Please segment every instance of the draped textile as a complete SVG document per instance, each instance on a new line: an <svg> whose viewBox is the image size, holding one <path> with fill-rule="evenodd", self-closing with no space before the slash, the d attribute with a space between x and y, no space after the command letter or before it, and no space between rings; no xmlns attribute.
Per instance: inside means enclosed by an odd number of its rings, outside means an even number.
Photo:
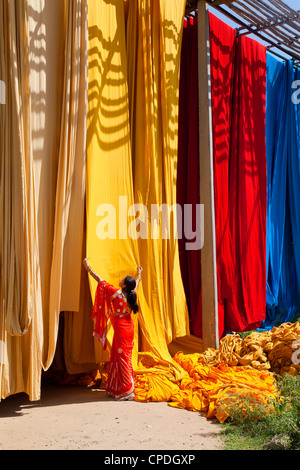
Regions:
<svg viewBox="0 0 300 470"><path fill-rule="evenodd" d="M89 3L88 17L89 25L89 81L88 104L87 141L86 215L86 251L90 264L97 273L113 285L118 285L120 280L127 275L135 276L139 260L136 241L128 236L129 215L128 210L133 204L133 195L131 149L129 119L125 26L124 2L108 2L93 0ZM94 303L97 284L94 278L89 279L92 301ZM109 351L111 347L113 331L109 323L107 334ZM136 336L134 358L136 360L138 341L137 321L135 325Z"/></svg>
<svg viewBox="0 0 300 470"><path fill-rule="evenodd" d="M216 235L217 282L218 290L218 314L219 336L224 334L224 318L226 314L226 301L229 297L232 288L231 283L233 268L233 262L231 254L231 234L229 224L229 184L231 139L230 139L232 116L232 105L235 49L235 41L236 35L235 30L213 15L209 13L210 41L211 79L212 109L213 146L214 168L214 191Z"/></svg>
<svg viewBox="0 0 300 470"><path fill-rule="evenodd" d="M144 271L139 297L141 304L140 326L142 333L141 350L149 350L163 358L169 358L167 346L175 337L184 336L189 332L188 313L181 275L178 248L178 242L176 238L177 222L176 211L170 210L176 205L176 193L178 130L179 80L181 43L185 1L180 1L173 4L167 1L141 0L129 2L127 29L127 47L128 69L132 71L128 76L130 123L132 136L133 186L135 203L146 207L146 213L140 214L141 226L148 234L148 238L141 237L137 239L140 261ZM166 204L170 211L170 223L168 227L164 225L161 213L157 214L153 207L159 211L162 204Z"/></svg>
<svg viewBox="0 0 300 470"><path fill-rule="evenodd" d="M1 313L1 337L4 350L1 371L1 397L25 391L32 401L39 398L42 368L47 369L53 360L57 340L59 313L62 308L74 310L79 308L79 294L83 229L86 101L87 79L86 57L87 49L87 0L62 1L58 0L5 1L0 6L0 34L5 40L2 45L1 73L7 89L7 104L1 112L0 131L4 138L1 142L3 156L0 173L0 208L4 229L1 238L1 305L5 306Z"/></svg>
<svg viewBox="0 0 300 470"><path fill-rule="evenodd" d="M268 196L267 229L267 307L266 318L261 327L263 329L268 329L283 322L292 321L297 311L300 307L299 300L300 287L299 282L299 252L299 217L298 198L297 194L299 185L299 128L298 105L292 102L291 95L293 91L292 84L297 78L297 71L293 71L293 65L291 61L282 62L268 53L267 58L267 92L266 125Z"/></svg>
<svg viewBox="0 0 300 470"><path fill-rule="evenodd" d="M284 248L287 195L286 187L287 185L287 160L288 132L288 117L287 112L288 100L288 70L285 63L275 58L271 55L267 53L267 79L266 112L266 144L267 166L267 237L266 260L267 282L267 295L266 300L267 304L266 319L262 326L273 325L277 315L276 312L278 304L281 280L280 281Z"/></svg>
<svg viewBox="0 0 300 470"><path fill-rule="evenodd" d="M234 40L234 30L210 14L212 97L215 185L217 255L220 336L228 331L243 331L258 327L265 318L266 298L266 184L265 110L266 78L266 48L250 38L241 36Z"/></svg>
<svg viewBox="0 0 300 470"><path fill-rule="evenodd" d="M291 135L288 160L289 195L290 217L292 229L293 249L293 254L295 270L295 290L293 302L295 307L299 313L300 307L300 209L299 202L300 168L300 117L299 94L298 95L298 101L289 101L291 125ZM298 69L294 70L292 61L289 61L289 83L293 85L295 83L299 86L300 74Z"/></svg>
<svg viewBox="0 0 300 470"><path fill-rule="evenodd" d="M198 42L197 31L198 26L197 17L185 20L182 41L180 71L179 104L178 158L177 173L177 202L182 208L186 204L191 204L194 209L193 215L195 219L195 206L200 203L200 196L199 139L198 99ZM184 228L184 219L182 219L182 237L178 240L179 246L180 265L190 318L190 326L191 332L198 337L202 337L201 258L201 250L186 250L187 237Z"/></svg>
<svg viewBox="0 0 300 470"><path fill-rule="evenodd" d="M258 327L265 318L266 303L266 188L267 190L265 131L266 69L266 48L255 40L243 36L237 38L237 47L236 52L232 117L229 186L230 226L232 241L232 253L234 267L231 298L227 302L227 309L225 321L225 330L241 331L254 329Z"/></svg>
<svg viewBox="0 0 300 470"><path fill-rule="evenodd" d="M160 206L164 202L171 207L176 201L176 173L178 118L178 89L181 37L185 2L181 1L173 5L166 1L147 0L131 1L125 3L90 0L89 5L89 104L87 142L87 253L91 265L95 271L114 286L126 275L135 276L137 265L143 266L142 281L139 287L140 312L135 318L135 347L133 353L133 367L137 366L137 351L149 350L166 364L171 364L178 370L169 353L167 343L177 336L184 336L188 330L188 317L179 264L178 245L171 225L171 238L162 238L160 232L156 238L151 238L151 203ZM90 285L93 301L95 297L96 283L90 278ZM109 326L107 334L108 346L112 345L112 330Z"/></svg>
<svg viewBox="0 0 300 470"><path fill-rule="evenodd" d="M32 396L37 396L40 382L38 371L40 367L43 331L40 311L38 309L38 281L36 274L38 260L34 190L33 152L31 140L31 98L29 92L29 60L28 13L27 5L23 2L4 0L0 6L0 32L1 38L0 79L4 81L6 89L6 105L1 106L0 115L1 150L0 177L0 198L1 236L0 256L1 274L0 297L1 311L0 315L1 339L1 375L0 387L1 397L13 392L25 391ZM21 356L27 357L26 362Z"/></svg>
<svg viewBox="0 0 300 470"><path fill-rule="evenodd" d="M58 327L59 315L61 310L78 311L79 307L80 277L82 262L83 222L84 208L85 180L87 92L87 39L87 1L78 0L65 3L65 50L64 75L58 160L55 203L55 211L53 241L53 251L50 275L49 308L49 337L48 356L43 366L47 369L51 364L55 350Z"/></svg>

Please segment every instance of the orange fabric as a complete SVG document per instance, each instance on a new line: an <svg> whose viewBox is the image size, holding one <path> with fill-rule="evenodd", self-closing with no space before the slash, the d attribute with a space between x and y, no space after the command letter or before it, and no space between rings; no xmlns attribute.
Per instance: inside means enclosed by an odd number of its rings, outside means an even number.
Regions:
<svg viewBox="0 0 300 470"><path fill-rule="evenodd" d="M128 395L134 391L134 383L132 361L132 353L134 341L134 325L131 317L131 313L124 313L126 314L112 316L114 334L111 352L111 355L108 372L108 379L106 389L107 393L111 393L117 398L121 396Z"/></svg>
<svg viewBox="0 0 300 470"><path fill-rule="evenodd" d="M203 357L200 353L186 354L179 352L173 357L186 373L181 380L176 380L170 376L169 370L161 364L159 373L155 373L159 370L159 365L153 362L150 357L144 361L145 370L142 375L137 375L135 379L135 400L144 402L153 401L168 401L170 406L204 413L208 419L215 417L222 423L228 418L230 412L227 405L229 400L237 400L242 396L248 396L261 403L266 403L277 396L276 380L272 373L247 367L230 366L224 363L220 364L216 367L203 365Z"/></svg>
<svg viewBox="0 0 300 470"><path fill-rule="evenodd" d="M118 397L132 393L134 389L134 385L132 361L132 354L134 342L134 324L127 303L124 299L120 290L103 280L100 280L97 286L92 316L94 323L94 335L103 345L104 350L107 346L107 333L108 321L110 320L112 324L114 332L109 365L106 391L116 397Z"/></svg>
<svg viewBox="0 0 300 470"><path fill-rule="evenodd" d="M182 367L187 371L189 376L182 380L179 389L171 398L170 406L205 412L207 418L217 417L220 422L224 422L229 415L224 404L230 395L232 399L241 396L249 395L255 397L260 402L266 403L272 398L277 397L277 390L274 375L268 372L256 370L256 369L235 366L231 367L226 364L221 364L217 367L210 367L206 366L201 363L201 355L197 354L189 355L185 355L179 353L174 357Z"/></svg>
<svg viewBox="0 0 300 470"><path fill-rule="evenodd" d="M119 290L110 284L103 280L98 283L96 290L95 299L93 309L92 318L94 322L94 329L93 334L103 345L103 349L106 349L107 345L107 331L108 321L114 311L114 301L110 298Z"/></svg>

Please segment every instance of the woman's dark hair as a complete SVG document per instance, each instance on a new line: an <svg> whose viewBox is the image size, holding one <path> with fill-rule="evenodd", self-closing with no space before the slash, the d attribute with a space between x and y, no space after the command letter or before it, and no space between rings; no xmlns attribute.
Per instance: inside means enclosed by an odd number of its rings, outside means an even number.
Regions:
<svg viewBox="0 0 300 470"><path fill-rule="evenodd" d="M138 313L139 309L137 302L137 296L134 290L136 286L136 282L134 278L130 276L125 276L124 281L125 286L122 290L125 295L127 300L127 304L134 313Z"/></svg>

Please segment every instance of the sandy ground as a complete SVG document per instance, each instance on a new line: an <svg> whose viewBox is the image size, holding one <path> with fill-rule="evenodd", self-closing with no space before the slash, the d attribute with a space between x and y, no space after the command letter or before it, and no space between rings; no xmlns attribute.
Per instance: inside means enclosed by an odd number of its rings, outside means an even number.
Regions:
<svg viewBox="0 0 300 470"><path fill-rule="evenodd" d="M180 450L184 451L209 450L222 450L222 442L219 435L221 430L217 422L209 420L197 413L170 407L165 402L159 403L118 402L106 397L103 390L72 386L65 386L49 384L43 385L41 399L37 402L30 402L25 394L13 395L0 402L0 450Z"/></svg>

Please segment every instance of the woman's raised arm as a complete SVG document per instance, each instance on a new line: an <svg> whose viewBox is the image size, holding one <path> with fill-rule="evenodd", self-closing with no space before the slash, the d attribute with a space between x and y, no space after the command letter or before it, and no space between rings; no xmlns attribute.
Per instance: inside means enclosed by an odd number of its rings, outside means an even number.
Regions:
<svg viewBox="0 0 300 470"><path fill-rule="evenodd" d="M88 258L86 258L83 260L83 264L88 273L98 282L102 281L102 280L99 275L94 272L90 266L88 262Z"/></svg>
<svg viewBox="0 0 300 470"><path fill-rule="evenodd" d="M136 280L136 290L137 288L139 283L141 279L141 273L143 270L143 269L140 265L138 268L138 274Z"/></svg>

